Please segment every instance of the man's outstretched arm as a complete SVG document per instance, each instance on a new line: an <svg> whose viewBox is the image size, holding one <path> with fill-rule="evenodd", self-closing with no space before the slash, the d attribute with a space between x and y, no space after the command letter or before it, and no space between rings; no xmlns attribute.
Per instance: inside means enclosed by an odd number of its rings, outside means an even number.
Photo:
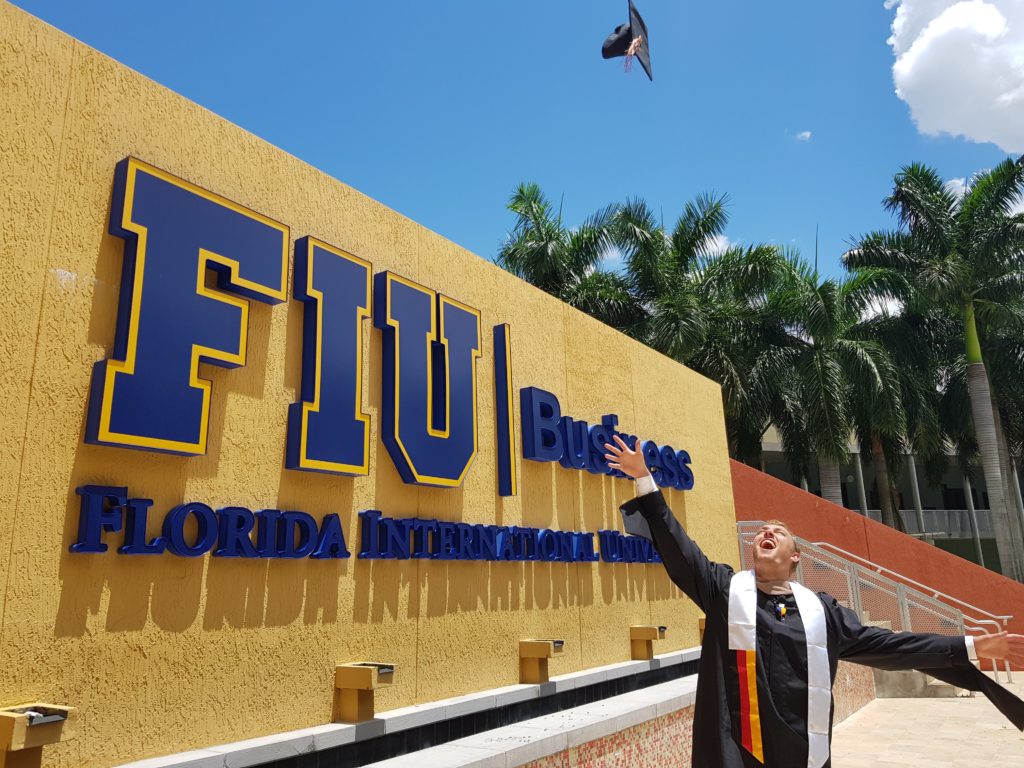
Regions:
<svg viewBox="0 0 1024 768"><path fill-rule="evenodd" d="M650 474L642 455L632 449L616 434L616 445L605 444L609 465L637 480L637 497L623 505L621 509L624 514L641 514L649 526L654 544L672 581L705 612L714 600L727 588L733 570L727 565L711 562L690 538L672 513Z"/></svg>
<svg viewBox="0 0 1024 768"><path fill-rule="evenodd" d="M837 621L839 632L839 656L850 661L889 670L926 669L942 669L980 658L1009 661L1016 666L1024 665L1024 636L1005 634L970 637L904 632L896 632L878 627L863 626L853 611L839 605L834 599L829 597L827 602Z"/></svg>
<svg viewBox="0 0 1024 768"><path fill-rule="evenodd" d="M840 657L853 662L890 670L919 669L944 682L963 688L982 692L1019 730L1024 730L1024 701L983 674L967 661L971 656L1009 662L1018 667L1024 664L1024 636L1003 633L976 637L948 636L904 632L896 633L880 628L862 626L853 612L836 604L833 598L822 594L828 610L838 621Z"/></svg>

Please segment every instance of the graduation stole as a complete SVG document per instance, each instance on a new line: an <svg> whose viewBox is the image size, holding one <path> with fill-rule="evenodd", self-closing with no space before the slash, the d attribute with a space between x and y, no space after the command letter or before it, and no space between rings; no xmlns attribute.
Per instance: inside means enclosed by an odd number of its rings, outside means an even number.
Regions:
<svg viewBox="0 0 1024 768"><path fill-rule="evenodd" d="M764 758L756 676L756 620L757 606L756 583L753 569L734 574L730 582L728 616L728 631L729 649L736 651L740 701L742 746L763 764ZM789 582L803 623L807 645L808 673L808 749L807 768L820 768L830 758L829 731L832 699L830 667L827 650L827 637L824 607L816 595L798 582Z"/></svg>

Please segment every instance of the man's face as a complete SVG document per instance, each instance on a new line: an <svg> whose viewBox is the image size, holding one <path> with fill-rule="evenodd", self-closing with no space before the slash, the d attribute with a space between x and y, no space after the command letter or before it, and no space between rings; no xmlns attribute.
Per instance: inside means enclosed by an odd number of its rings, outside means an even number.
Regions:
<svg viewBox="0 0 1024 768"><path fill-rule="evenodd" d="M800 555L796 550L796 545L790 533L784 526L769 523L761 527L755 536L753 553L755 568L759 576L771 578L789 578L793 565L799 561Z"/></svg>

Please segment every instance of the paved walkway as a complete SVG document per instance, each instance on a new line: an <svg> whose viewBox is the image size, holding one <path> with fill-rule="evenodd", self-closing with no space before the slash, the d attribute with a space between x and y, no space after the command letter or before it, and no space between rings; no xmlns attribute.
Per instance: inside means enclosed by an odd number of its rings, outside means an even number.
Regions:
<svg viewBox="0 0 1024 768"><path fill-rule="evenodd" d="M981 693L971 698L910 699L877 699L835 728L833 736L833 768L994 768L1024 768L1024 734L1014 728ZM1019 672L1011 688L1020 696L1024 691Z"/></svg>

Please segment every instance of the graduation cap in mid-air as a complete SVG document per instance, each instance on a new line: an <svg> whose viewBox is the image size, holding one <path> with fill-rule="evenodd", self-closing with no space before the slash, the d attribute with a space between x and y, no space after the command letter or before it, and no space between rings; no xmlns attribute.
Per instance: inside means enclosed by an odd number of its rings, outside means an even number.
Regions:
<svg viewBox="0 0 1024 768"><path fill-rule="evenodd" d="M606 59L622 56L626 56L626 68L628 72L633 56L637 58L650 80L653 81L651 66L648 34L646 25L633 3L629 0L629 23L618 26L615 30L605 41L602 47L602 56Z"/></svg>

